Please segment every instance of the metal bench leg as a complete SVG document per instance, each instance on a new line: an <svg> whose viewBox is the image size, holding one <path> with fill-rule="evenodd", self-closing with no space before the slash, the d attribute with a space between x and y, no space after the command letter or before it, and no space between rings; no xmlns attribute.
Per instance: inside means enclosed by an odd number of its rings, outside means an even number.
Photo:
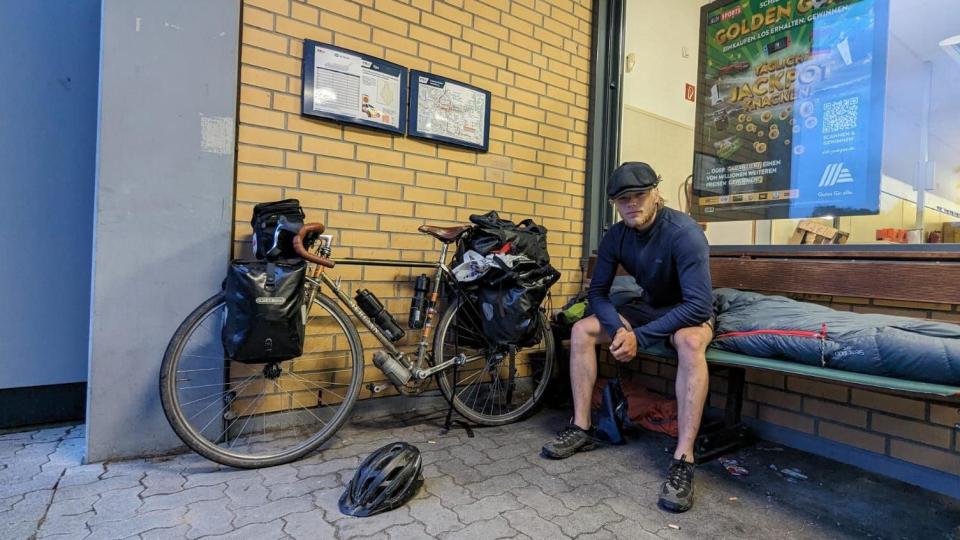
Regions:
<svg viewBox="0 0 960 540"><path fill-rule="evenodd" d="M750 434L741 419L744 391L745 369L732 368L726 368L728 375L728 387L724 417L722 421L714 421L702 425L695 443L696 464L705 463L750 444L751 440Z"/></svg>

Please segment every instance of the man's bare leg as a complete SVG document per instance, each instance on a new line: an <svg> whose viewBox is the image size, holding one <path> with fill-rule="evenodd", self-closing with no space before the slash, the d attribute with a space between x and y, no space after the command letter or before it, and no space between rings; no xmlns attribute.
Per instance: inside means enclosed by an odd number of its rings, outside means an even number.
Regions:
<svg viewBox="0 0 960 540"><path fill-rule="evenodd" d="M595 315L576 322L571 332L570 372L574 413L573 423L582 429L589 429L591 424L591 404L593 392L597 376L597 365L596 344L608 344L611 340ZM627 329L632 329L628 322L621 315L621 321Z"/></svg>
<svg viewBox="0 0 960 540"><path fill-rule="evenodd" d="M705 353L714 333L708 324L700 326L681 329L674 334L673 343L678 353L678 368L675 388L678 402L678 442L674 455L675 460L685 455L687 461L694 462L694 445L702 418L703 411L708 392L709 378Z"/></svg>

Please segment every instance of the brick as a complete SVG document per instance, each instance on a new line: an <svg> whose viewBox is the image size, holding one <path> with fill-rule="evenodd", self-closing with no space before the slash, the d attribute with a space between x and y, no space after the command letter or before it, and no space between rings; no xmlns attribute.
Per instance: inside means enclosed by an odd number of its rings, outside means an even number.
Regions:
<svg viewBox="0 0 960 540"><path fill-rule="evenodd" d="M319 11L317 8L294 2L291 5L291 10L290 15L295 19L314 25L318 24L319 16Z"/></svg>
<svg viewBox="0 0 960 540"><path fill-rule="evenodd" d="M470 28L465 28L462 35L463 39L473 44L473 56L478 60L493 63L499 67L506 67L498 63L491 62L481 55L495 55L504 59L505 63L505 57L496 52L499 47L499 41L497 37L486 34Z"/></svg>
<svg viewBox="0 0 960 540"><path fill-rule="evenodd" d="M886 448L886 439L881 436L863 431L846 427L828 422L821 421L818 425L818 432L819 436L848 445L853 446L884 455Z"/></svg>
<svg viewBox="0 0 960 540"><path fill-rule="evenodd" d="M262 108L269 108L271 105L271 92L261 89L246 85L242 85L240 89L240 103L243 104L251 105Z"/></svg>
<svg viewBox="0 0 960 540"><path fill-rule="evenodd" d="M305 171L314 171L314 155L296 152L286 152L285 159L285 164L287 168L290 168Z"/></svg>
<svg viewBox="0 0 960 540"><path fill-rule="evenodd" d="M406 216L414 215L414 204L397 200L375 199L372 198L368 200L368 206L370 214ZM421 215L419 213L415 215Z"/></svg>
<svg viewBox="0 0 960 540"><path fill-rule="evenodd" d="M949 406L945 406L934 404L930 404L930 421L934 423L944 425L950 427L955 427L960 428L960 405Z"/></svg>
<svg viewBox="0 0 960 540"><path fill-rule="evenodd" d="M273 109L279 111L283 111L288 113L299 114L301 110L301 98L298 96L275 92L272 97L273 103Z"/></svg>
<svg viewBox="0 0 960 540"><path fill-rule="evenodd" d="M405 39L409 27L409 23L399 18L378 11L367 9L363 9L363 22L379 29L385 30L397 35L387 39ZM378 43L388 48L399 48L408 52L412 52L402 47L393 47L392 43L386 42L380 39L375 39ZM380 37L385 37L390 34L385 34Z"/></svg>
<svg viewBox="0 0 960 540"><path fill-rule="evenodd" d="M286 54L288 49L288 39L284 36L269 32L263 30L252 26L244 26L242 33L242 42L247 45L283 54Z"/></svg>
<svg viewBox="0 0 960 540"><path fill-rule="evenodd" d="M342 34L348 35L360 40L370 40L371 36L371 28L365 24L331 13L323 12L320 17L320 26L333 30L338 36Z"/></svg>
<svg viewBox="0 0 960 540"><path fill-rule="evenodd" d="M297 150L299 146L299 138L296 134L292 134L284 131L260 128L248 125L241 125L239 129L239 134L238 141L241 143L277 148L283 148L293 150Z"/></svg>
<svg viewBox="0 0 960 540"><path fill-rule="evenodd" d="M407 54L393 50L386 50L385 60L413 69L418 69L424 71L429 71L430 62L426 60L414 55Z"/></svg>
<svg viewBox="0 0 960 540"><path fill-rule="evenodd" d="M955 475L960 475L960 453L943 451L899 440L890 440L890 456L926 467L940 470Z"/></svg>
<svg viewBox="0 0 960 540"><path fill-rule="evenodd" d="M342 176L357 177L365 177L367 168L366 164L350 160L321 156L316 157L316 171L318 172Z"/></svg>
<svg viewBox="0 0 960 540"><path fill-rule="evenodd" d="M440 190L421 188L408 186L404 188L403 199L408 201L441 204L444 202L444 192Z"/></svg>
<svg viewBox="0 0 960 540"><path fill-rule="evenodd" d="M289 4L288 0L246 0L244 5L254 6L269 11L283 15L287 15L289 8Z"/></svg>
<svg viewBox="0 0 960 540"><path fill-rule="evenodd" d="M413 184L414 180L414 171L396 167L388 167L370 164L368 175L370 179L394 183L407 184Z"/></svg>
<svg viewBox="0 0 960 540"><path fill-rule="evenodd" d="M403 189L400 185L374 181L362 180L357 180L355 184L355 191L357 195L361 195L392 198L399 200L401 197Z"/></svg>
<svg viewBox="0 0 960 540"><path fill-rule="evenodd" d="M456 216L455 209L442 206L438 206L418 203L416 205L416 209L413 215L430 220L454 221ZM398 203L402 205L407 203Z"/></svg>
<svg viewBox="0 0 960 540"><path fill-rule="evenodd" d="M416 185L422 187L438 188L439 189L452 191L456 189L457 180L448 176L432 174L422 172L418 172L416 175Z"/></svg>
<svg viewBox="0 0 960 540"><path fill-rule="evenodd" d="M464 179L458 180L458 191L462 193L485 195L489 196L494 194L494 186L488 182L482 181L473 181Z"/></svg>
<svg viewBox="0 0 960 540"><path fill-rule="evenodd" d="M390 245L388 233L347 230L340 230L340 244L347 246L382 247L384 248Z"/></svg>
<svg viewBox="0 0 960 540"><path fill-rule="evenodd" d="M768 422L791 429L807 433L813 433L814 429L814 422L812 418L762 405L759 405L759 419L763 421Z"/></svg>
<svg viewBox="0 0 960 540"><path fill-rule="evenodd" d="M333 38L333 33L329 30L284 17L276 17L275 26L277 32L283 34L290 36L298 40L302 40L306 38L321 42L329 43Z"/></svg>
<svg viewBox="0 0 960 540"><path fill-rule="evenodd" d="M339 176L320 174L300 173L300 187L307 189L324 191L335 193L353 193L353 179Z"/></svg>
<svg viewBox="0 0 960 540"><path fill-rule="evenodd" d="M442 48L450 48L451 44L451 38L448 36L428 28L413 25L415 26L410 26L409 34L412 39L425 43L429 43Z"/></svg>
<svg viewBox="0 0 960 540"><path fill-rule="evenodd" d="M312 119L307 119L295 114L288 114L286 117L287 130L292 131L311 134L340 140L341 136L341 127L337 124L327 121Z"/></svg>
<svg viewBox="0 0 960 540"><path fill-rule="evenodd" d="M775 390L760 386L747 385L747 396L752 400L785 408L797 411L801 411L801 397L795 394L791 394Z"/></svg>
<svg viewBox="0 0 960 540"><path fill-rule="evenodd" d="M437 153L437 146L435 143L413 138L401 137L394 140L393 149L399 152L411 153L431 157L436 157Z"/></svg>
<svg viewBox="0 0 960 540"><path fill-rule="evenodd" d="M403 165L403 155L397 152L375 148L361 146L357 147L356 160L381 165L389 165L399 167Z"/></svg>
<svg viewBox="0 0 960 540"><path fill-rule="evenodd" d="M851 403L857 405L888 412L903 416L911 417L919 419L925 419L926 406L925 402L872 392L857 389L853 389Z"/></svg>
<svg viewBox="0 0 960 540"><path fill-rule="evenodd" d="M286 91L286 76L280 73L275 72L253 67L251 66L241 65L241 76L240 80L245 84L275 90Z"/></svg>
<svg viewBox="0 0 960 540"><path fill-rule="evenodd" d="M848 402L849 388L845 386L831 384L819 381L789 377L787 381L787 389L791 391L814 396L840 402Z"/></svg>
<svg viewBox="0 0 960 540"><path fill-rule="evenodd" d="M335 33L334 44L338 46L382 58L384 54L385 49L377 44L375 44L368 39L357 38L345 33Z"/></svg>
<svg viewBox="0 0 960 540"><path fill-rule="evenodd" d="M873 412L871 420L871 426L872 430L889 434L911 440L945 448L949 448L951 444L951 430L947 428L924 423L901 419Z"/></svg>
<svg viewBox="0 0 960 540"><path fill-rule="evenodd" d="M338 140L334 140L326 138L319 138L303 136L301 143L301 149L303 152L347 159L354 159L355 144L347 143Z"/></svg>
<svg viewBox="0 0 960 540"><path fill-rule="evenodd" d="M438 149L438 157L442 159L450 160L462 163L471 164L476 163L477 157L477 152L469 149L445 146L440 146Z"/></svg>
<svg viewBox="0 0 960 540"><path fill-rule="evenodd" d="M261 167L243 164L238 164L237 169L237 181L244 182L282 186L297 186L297 172L274 168Z"/></svg>
<svg viewBox="0 0 960 540"><path fill-rule="evenodd" d="M240 144L238 147L238 162L252 164L274 166L283 166L283 151L275 149Z"/></svg>
<svg viewBox="0 0 960 540"><path fill-rule="evenodd" d="M922 319L926 317L926 312L899 308L895 308L875 306L865 306L855 305L853 307L853 311L859 313L867 313L882 314L906 317L920 318Z"/></svg>
<svg viewBox="0 0 960 540"><path fill-rule="evenodd" d="M283 198L282 191L279 187L257 185L255 184L247 184L238 182L236 192L237 201L259 202L263 201L278 200Z"/></svg>
<svg viewBox="0 0 960 540"><path fill-rule="evenodd" d="M341 212L328 212L328 222L337 224L337 229L352 229L377 230L377 216L369 213Z"/></svg>
<svg viewBox="0 0 960 540"><path fill-rule="evenodd" d="M497 74L497 68L494 66L476 61L469 58L463 58L461 61L461 68L467 73L480 75L489 78L496 78Z"/></svg>
<svg viewBox="0 0 960 540"><path fill-rule="evenodd" d="M418 227L422 224L422 220L414 218L406 218L382 216L380 219L380 223L379 230L383 231L400 232L404 232L408 233L416 231Z"/></svg>
<svg viewBox="0 0 960 540"><path fill-rule="evenodd" d="M375 5L376 10L384 13L388 13L414 23L419 23L421 12L417 9L393 0L376 0Z"/></svg>
<svg viewBox="0 0 960 540"><path fill-rule="evenodd" d="M803 411L810 415L864 428L867 426L867 412L863 410L805 397L803 400Z"/></svg>
<svg viewBox="0 0 960 540"><path fill-rule="evenodd" d="M388 134L375 131L364 130L352 127L344 127L343 131L344 139L351 142L354 142L370 146L376 146L386 148L390 148L392 143L392 136Z"/></svg>
<svg viewBox="0 0 960 540"><path fill-rule="evenodd" d="M405 167L422 171L437 173L445 173L446 171L447 162L442 160L416 155L409 155L409 154L404 157Z"/></svg>
<svg viewBox="0 0 960 540"><path fill-rule="evenodd" d="M441 18L429 13L422 13L420 23L424 26L456 38L461 38L462 34L462 26L448 20Z"/></svg>
<svg viewBox="0 0 960 540"><path fill-rule="evenodd" d="M244 25L249 25L267 30L273 30L274 18L273 13L254 8L248 4L244 4L243 9L242 17Z"/></svg>
<svg viewBox="0 0 960 540"><path fill-rule="evenodd" d="M333 12L345 17L353 19L359 19L360 13L360 7L349 0L307 0L308 3L315 5L321 8L325 11Z"/></svg>
<svg viewBox="0 0 960 540"><path fill-rule="evenodd" d="M455 22L465 27L470 27L473 23L473 15L469 12L463 9L454 7L440 2L434 3L434 9L433 13L438 16Z"/></svg>

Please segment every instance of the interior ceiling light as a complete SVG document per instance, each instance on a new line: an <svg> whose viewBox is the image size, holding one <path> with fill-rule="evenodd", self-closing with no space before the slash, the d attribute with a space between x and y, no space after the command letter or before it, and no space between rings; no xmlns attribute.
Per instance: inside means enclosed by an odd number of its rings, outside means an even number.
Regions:
<svg viewBox="0 0 960 540"><path fill-rule="evenodd" d="M939 45L954 61L960 64L960 35L956 35L945 39L940 42Z"/></svg>

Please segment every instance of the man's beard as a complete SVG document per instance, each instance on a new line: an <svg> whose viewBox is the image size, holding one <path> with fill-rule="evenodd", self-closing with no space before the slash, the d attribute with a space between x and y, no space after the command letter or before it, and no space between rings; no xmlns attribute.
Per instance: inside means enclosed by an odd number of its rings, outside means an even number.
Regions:
<svg viewBox="0 0 960 540"><path fill-rule="evenodd" d="M650 224L651 220L652 222L655 217L657 212L657 207L655 204L653 207L648 209L644 209L640 215L635 217L631 228L637 229L641 229Z"/></svg>

